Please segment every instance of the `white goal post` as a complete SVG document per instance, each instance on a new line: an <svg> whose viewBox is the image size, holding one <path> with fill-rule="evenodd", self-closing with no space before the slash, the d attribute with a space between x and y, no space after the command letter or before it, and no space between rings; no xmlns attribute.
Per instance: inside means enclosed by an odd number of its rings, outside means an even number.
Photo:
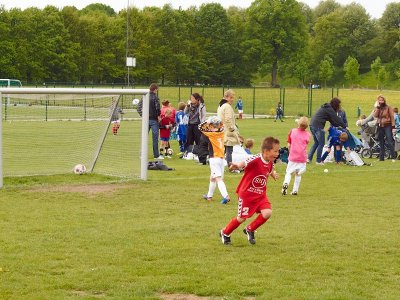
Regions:
<svg viewBox="0 0 400 300"><path fill-rule="evenodd" d="M3 121L5 121L3 114L3 109L5 110L8 104L3 102L3 97L7 97L11 95L28 95L32 94L39 95L108 95L143 95L143 111L141 121L141 131L140 160L140 179L147 180L148 154L148 135L149 129L148 125L149 121L149 89L130 89L96 88L0 88L0 99L1 103L0 110L0 188L3 188L3 177L4 173L3 169L4 165L3 160Z"/></svg>

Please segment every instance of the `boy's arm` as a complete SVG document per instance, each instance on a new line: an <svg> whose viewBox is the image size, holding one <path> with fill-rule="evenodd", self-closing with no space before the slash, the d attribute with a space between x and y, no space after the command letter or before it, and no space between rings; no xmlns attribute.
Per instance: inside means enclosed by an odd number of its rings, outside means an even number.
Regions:
<svg viewBox="0 0 400 300"><path fill-rule="evenodd" d="M276 172L274 164L273 166L270 176L271 174L271 176L275 181L279 178L279 174Z"/></svg>

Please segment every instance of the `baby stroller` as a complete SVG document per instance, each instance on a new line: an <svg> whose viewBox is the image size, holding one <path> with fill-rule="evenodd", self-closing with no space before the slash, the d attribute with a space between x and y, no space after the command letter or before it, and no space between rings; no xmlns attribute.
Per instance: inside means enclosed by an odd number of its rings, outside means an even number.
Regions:
<svg viewBox="0 0 400 300"><path fill-rule="evenodd" d="M394 145L395 149L395 153L396 152L398 153L400 150L400 132L398 132L394 135L394 139L395 143Z"/></svg>
<svg viewBox="0 0 400 300"><path fill-rule="evenodd" d="M380 147L378 139L376 127L375 127L373 131L372 130L370 134L368 134L369 138L368 145L369 148L364 148L361 152L361 156L364 158L378 158L380 151ZM386 145L385 143L385 149L384 158L387 159L390 157L390 151Z"/></svg>

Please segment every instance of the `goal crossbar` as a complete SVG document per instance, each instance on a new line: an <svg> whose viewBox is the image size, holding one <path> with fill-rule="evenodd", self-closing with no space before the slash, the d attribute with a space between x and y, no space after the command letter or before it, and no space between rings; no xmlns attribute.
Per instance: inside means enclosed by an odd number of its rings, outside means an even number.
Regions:
<svg viewBox="0 0 400 300"><path fill-rule="evenodd" d="M143 95L143 109L141 127L141 150L140 159L141 163L140 170L140 178L143 180L147 180L148 150L148 142L149 104L149 89L117 89L95 88L0 88L0 98L1 102L0 117L0 188L3 188L3 130L2 126L3 120L2 109L3 111L3 105L7 105L7 103L3 103L3 96L7 97L12 94L41 94L45 95L58 94L75 94L98 95Z"/></svg>

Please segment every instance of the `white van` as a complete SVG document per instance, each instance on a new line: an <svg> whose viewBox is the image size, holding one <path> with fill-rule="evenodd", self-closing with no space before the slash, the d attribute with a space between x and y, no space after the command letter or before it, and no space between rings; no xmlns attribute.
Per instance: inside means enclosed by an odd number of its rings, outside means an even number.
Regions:
<svg viewBox="0 0 400 300"><path fill-rule="evenodd" d="M0 79L0 87L22 87L22 84L20 80L12 79Z"/></svg>
<svg viewBox="0 0 400 300"><path fill-rule="evenodd" d="M0 79L0 87L3 88L18 88L22 87L22 84L20 80L14 79ZM7 105L10 105L10 96L8 95L4 95L7 99ZM0 103L2 102L1 100Z"/></svg>

